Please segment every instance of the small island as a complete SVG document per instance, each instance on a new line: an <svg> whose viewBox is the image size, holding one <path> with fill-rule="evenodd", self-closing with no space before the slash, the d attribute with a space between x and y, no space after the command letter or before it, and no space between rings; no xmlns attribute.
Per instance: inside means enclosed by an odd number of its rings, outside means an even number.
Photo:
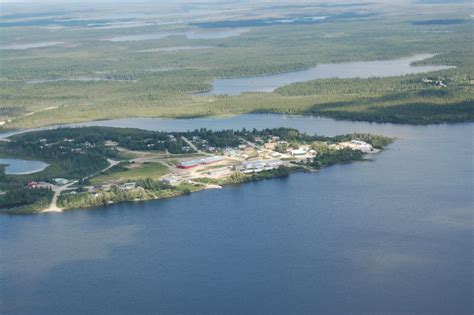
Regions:
<svg viewBox="0 0 474 315"><path fill-rule="evenodd" d="M101 127L84 127L80 128L62 128L30 132L13 136L0 143L0 150L2 154L11 158L37 159L50 164L47 168L37 173L16 175L8 174L0 168L0 214L31 214L69 209L101 206L119 202L152 200L184 195L204 189L218 189L225 185L288 176L291 172L302 171L311 172L335 164L366 160L365 155L377 153L391 143L395 139L377 135L358 133L329 137L302 133L295 129L286 128L214 131L205 129L183 132L164 132L125 128Z"/></svg>

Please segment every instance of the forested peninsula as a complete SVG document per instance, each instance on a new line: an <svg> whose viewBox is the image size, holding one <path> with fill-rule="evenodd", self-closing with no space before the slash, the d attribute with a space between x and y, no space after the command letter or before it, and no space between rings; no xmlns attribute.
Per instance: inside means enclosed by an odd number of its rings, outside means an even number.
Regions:
<svg viewBox="0 0 474 315"><path fill-rule="evenodd" d="M358 133L330 137L306 134L290 128L214 131L203 129L185 132L163 132L126 128L98 127L62 128L32 132L15 135L0 143L0 151L9 158L36 159L49 163L45 170L28 174L6 174L4 168L0 172L0 214L29 214L47 211L61 211L65 209L100 206L125 201L141 201L165 198L188 194L195 191L220 188L224 185L288 176L291 172L302 171L312 172L335 164L366 160L367 156L379 152L395 139L377 135Z"/></svg>

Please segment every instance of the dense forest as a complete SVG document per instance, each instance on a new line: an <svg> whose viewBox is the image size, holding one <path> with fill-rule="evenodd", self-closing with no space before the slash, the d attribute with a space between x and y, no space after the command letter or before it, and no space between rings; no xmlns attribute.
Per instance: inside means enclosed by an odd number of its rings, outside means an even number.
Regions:
<svg viewBox="0 0 474 315"><path fill-rule="evenodd" d="M354 150L347 148L340 150L333 150L326 152L324 152L315 157L311 162L308 162L308 165L316 169L318 169L336 164L347 163L355 161L359 161L363 159L363 153L358 150Z"/></svg>
<svg viewBox="0 0 474 315"><path fill-rule="evenodd" d="M187 186L179 186L177 187L166 184L160 181L156 181L148 178L136 181L136 187L144 188L143 189L132 191L122 191L114 187L111 191L103 192L99 196L94 196L85 192L76 194L61 195L58 200L58 205L63 208L73 208L88 207L103 206L112 203L136 200L148 200L157 199L176 196L189 193L191 189Z"/></svg>
<svg viewBox="0 0 474 315"><path fill-rule="evenodd" d="M47 207L51 201L53 193L50 189L41 188L37 189L29 189L22 186L9 185L7 188L6 185L0 185L0 189L10 188L4 194L0 195L0 213L10 214L8 213L25 214L35 212L39 209L43 209Z"/></svg>
<svg viewBox="0 0 474 315"><path fill-rule="evenodd" d="M105 41L100 39L123 34L123 30L94 30L67 32L67 38L60 32L12 28L4 32L4 39L24 38L33 41L66 41L67 47L59 45L40 49L0 50L1 65L0 70L0 121L4 129L35 127L62 123L128 117L189 117L256 112L317 115L342 119L419 124L447 122L473 121L473 83L474 59L472 43L472 19L462 19L464 23L439 23L435 21L458 20L460 15L449 14L443 19L421 19L408 11L403 16L371 15L354 19L333 19L324 23L279 25L270 24L250 29L239 36L209 39L191 39L184 36L171 36L156 40L117 42ZM238 96L204 96L190 93L209 90L213 79L262 75L305 69L324 63L337 63L353 61L386 60L414 55L418 53L433 53L434 57L415 63L426 65L440 64L451 65L457 68L430 73L391 78L318 80L285 86L272 93L245 93ZM207 49L153 52L157 48L196 45L211 47ZM154 27L127 29L127 35L162 32L164 27ZM447 85L442 88L423 83L425 78L441 80ZM188 25L169 26L166 30L182 30Z"/></svg>

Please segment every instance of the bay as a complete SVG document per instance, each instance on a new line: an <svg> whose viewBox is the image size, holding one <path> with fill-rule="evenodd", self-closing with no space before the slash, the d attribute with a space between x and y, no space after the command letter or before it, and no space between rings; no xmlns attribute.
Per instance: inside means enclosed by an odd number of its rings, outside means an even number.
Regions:
<svg viewBox="0 0 474 315"><path fill-rule="evenodd" d="M331 167L316 173L298 173L286 178L243 184L166 200L119 204L101 208L76 210L33 216L0 216L0 259L2 267L2 302L0 309L4 313L88 313L203 312L272 313L305 312L380 312L473 313L472 289L473 177L473 124L415 126L338 121L323 118L270 115L244 115L235 117L179 120L155 119L132 119L92 123L96 125L132 126L155 130L184 130L205 127L214 129L237 128L295 127L306 132L330 135L352 132L369 132L398 137L397 141L371 161Z"/></svg>

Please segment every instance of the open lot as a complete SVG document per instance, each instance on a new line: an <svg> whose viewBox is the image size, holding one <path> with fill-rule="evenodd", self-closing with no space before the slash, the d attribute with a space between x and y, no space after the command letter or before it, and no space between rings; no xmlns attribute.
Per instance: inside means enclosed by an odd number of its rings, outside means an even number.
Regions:
<svg viewBox="0 0 474 315"><path fill-rule="evenodd" d="M127 166L128 170L124 171L115 172L110 174L94 177L91 181L92 184L105 184L131 181L146 178L151 178L157 180L169 172L169 168L160 163L154 162L149 162L145 163L136 165L132 164L129 166Z"/></svg>

